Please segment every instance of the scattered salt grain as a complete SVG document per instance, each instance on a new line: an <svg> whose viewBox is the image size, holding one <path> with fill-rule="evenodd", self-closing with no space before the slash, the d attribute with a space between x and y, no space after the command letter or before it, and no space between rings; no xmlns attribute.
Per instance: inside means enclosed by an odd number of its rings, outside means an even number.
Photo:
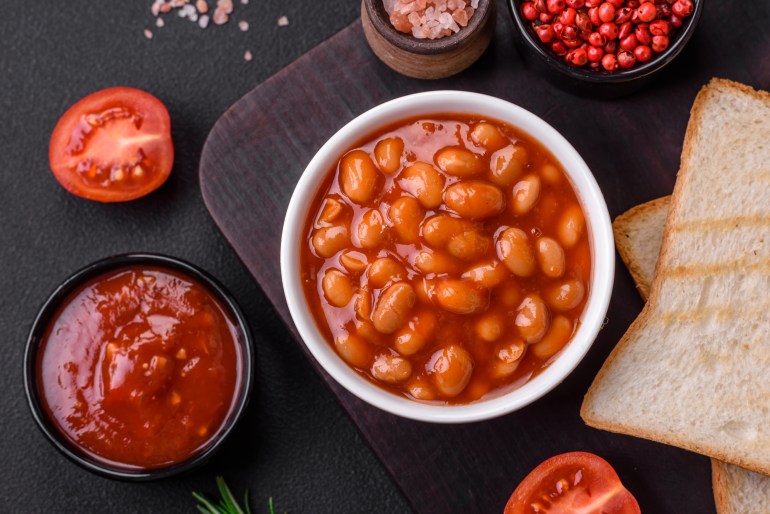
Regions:
<svg viewBox="0 0 770 514"><path fill-rule="evenodd" d="M249 29L249 24L247 21L243 20L238 23L238 26L240 30L245 32L246 31Z"/></svg>
<svg viewBox="0 0 770 514"><path fill-rule="evenodd" d="M153 37L153 33L148 29L144 29L144 37L149 40L151 40Z"/></svg>
<svg viewBox="0 0 770 514"><path fill-rule="evenodd" d="M158 28L159 28L163 27L165 24L164 20L162 18L158 17L155 23Z"/></svg>
<svg viewBox="0 0 770 514"><path fill-rule="evenodd" d="M289 21L287 16L282 16L278 19L277 23L279 27L284 27L289 25Z"/></svg>
<svg viewBox="0 0 770 514"><path fill-rule="evenodd" d="M208 4L205 0L197 0L196 5L196 7L199 13L203 14L207 13L209 9Z"/></svg>
<svg viewBox="0 0 770 514"><path fill-rule="evenodd" d="M248 62L252 61L253 57L253 55L251 51L247 50L244 54L243 59L247 62Z"/></svg>
<svg viewBox="0 0 770 514"><path fill-rule="evenodd" d="M209 23L210 19L211 18L207 15L201 15L198 21L198 24L201 29L206 29Z"/></svg>
<svg viewBox="0 0 770 514"><path fill-rule="evenodd" d="M245 5L249 3L249 0L241 0L241 4Z"/></svg>

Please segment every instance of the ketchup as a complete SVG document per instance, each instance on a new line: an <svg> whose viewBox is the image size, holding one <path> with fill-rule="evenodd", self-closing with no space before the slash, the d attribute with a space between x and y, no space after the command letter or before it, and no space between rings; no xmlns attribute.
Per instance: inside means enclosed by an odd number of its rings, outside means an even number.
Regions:
<svg viewBox="0 0 770 514"><path fill-rule="evenodd" d="M44 409L64 435L92 457L120 467L148 469L168 466L185 460L203 449L218 433L234 406L236 393L241 380L242 358L238 328L226 309L208 289L189 276L161 267L131 265L111 271L92 279L70 294L50 321L41 344L37 367L38 384Z"/></svg>

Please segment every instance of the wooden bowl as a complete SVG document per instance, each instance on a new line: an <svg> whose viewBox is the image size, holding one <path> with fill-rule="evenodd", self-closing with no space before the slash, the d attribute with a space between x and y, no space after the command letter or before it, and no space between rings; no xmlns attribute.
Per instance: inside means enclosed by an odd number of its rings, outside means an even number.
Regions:
<svg viewBox="0 0 770 514"><path fill-rule="evenodd" d="M459 73L475 62L487 48L494 34L496 13L494 0L480 0L478 8L470 19L468 25L455 34L437 39L418 39L410 35L397 31L390 22L389 14L385 11L383 0L362 0L362 8L361 17L365 36L374 53L387 65L396 71L407 76L420 79L440 79Z"/></svg>

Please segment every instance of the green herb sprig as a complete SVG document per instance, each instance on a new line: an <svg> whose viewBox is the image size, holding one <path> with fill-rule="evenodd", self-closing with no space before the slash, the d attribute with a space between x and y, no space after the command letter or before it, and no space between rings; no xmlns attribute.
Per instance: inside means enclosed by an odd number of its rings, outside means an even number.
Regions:
<svg viewBox="0 0 770 514"><path fill-rule="evenodd" d="M219 504L215 504L204 495L197 492L192 493L193 497L198 503L196 506L198 511L202 514L252 514L250 508L248 490L244 493L244 508L240 506L222 476L217 476L216 481L220 496ZM276 514L272 496L268 501L268 509L269 514Z"/></svg>

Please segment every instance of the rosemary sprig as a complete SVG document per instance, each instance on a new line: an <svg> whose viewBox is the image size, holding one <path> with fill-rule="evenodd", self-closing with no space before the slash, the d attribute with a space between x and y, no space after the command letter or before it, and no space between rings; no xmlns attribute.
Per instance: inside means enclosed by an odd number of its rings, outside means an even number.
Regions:
<svg viewBox="0 0 770 514"><path fill-rule="evenodd" d="M249 503L248 489L244 495L244 507L240 506L222 476L217 476L216 481L220 496L219 504L215 504L204 495L193 491L192 495L198 503L196 506L198 511L202 514L251 514ZM268 502L269 514L276 514L272 496Z"/></svg>

